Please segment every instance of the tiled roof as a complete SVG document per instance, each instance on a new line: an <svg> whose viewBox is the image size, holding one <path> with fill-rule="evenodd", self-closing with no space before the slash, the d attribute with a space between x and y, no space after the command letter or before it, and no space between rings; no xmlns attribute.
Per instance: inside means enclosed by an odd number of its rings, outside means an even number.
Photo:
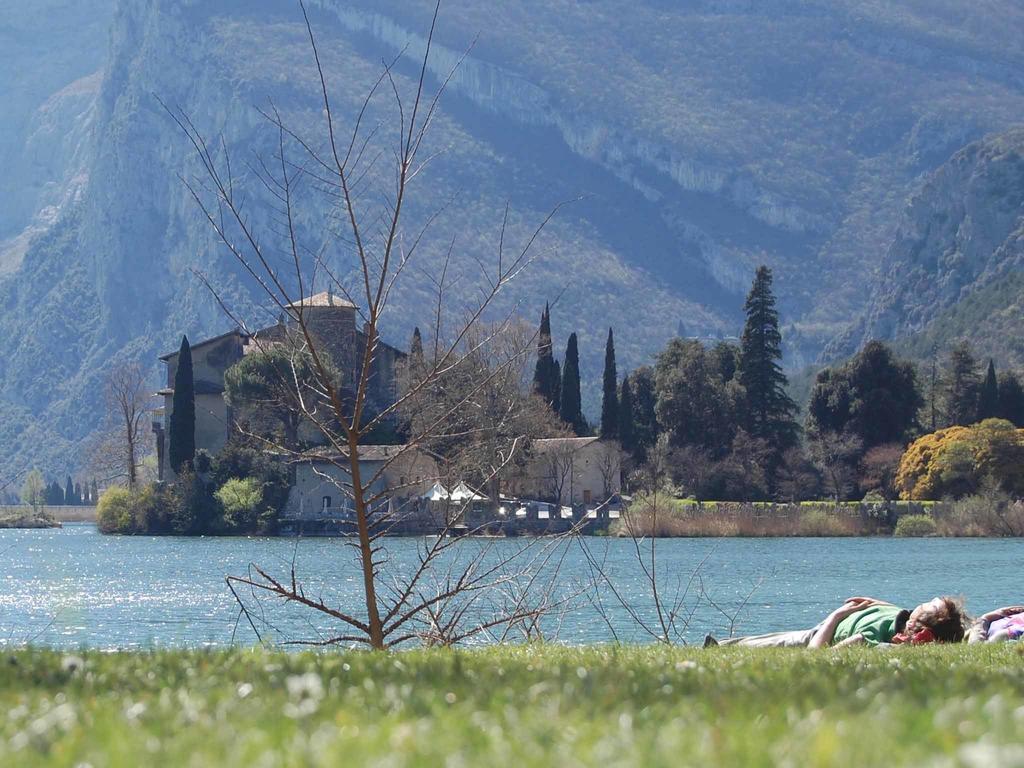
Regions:
<svg viewBox="0 0 1024 768"><path fill-rule="evenodd" d="M385 461L398 455L403 451L410 454L420 452L419 449L401 445L360 445L359 450L361 461ZM305 451L299 460L347 460L347 455L341 455L333 447L323 446Z"/></svg>
<svg viewBox="0 0 1024 768"><path fill-rule="evenodd" d="M533 451L539 453L557 450L566 449L576 450L596 442L601 439L595 436L585 437L547 438L536 439L532 441L531 446Z"/></svg>
<svg viewBox="0 0 1024 768"><path fill-rule="evenodd" d="M190 349L194 350L213 343L218 342L233 335L237 335L244 340L248 336L236 328L219 335L190 345ZM159 359L167 362L170 358L175 357L180 353L180 348L174 351L160 356Z"/></svg>
<svg viewBox="0 0 1024 768"><path fill-rule="evenodd" d="M309 297L301 299L288 305L288 308L295 309L301 307L334 307L355 308L354 304L343 297L337 296L329 291L325 291Z"/></svg>

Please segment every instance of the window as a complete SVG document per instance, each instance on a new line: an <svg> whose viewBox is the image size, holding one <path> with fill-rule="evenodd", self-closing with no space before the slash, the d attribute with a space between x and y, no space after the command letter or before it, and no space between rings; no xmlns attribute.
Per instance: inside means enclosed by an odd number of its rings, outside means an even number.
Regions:
<svg viewBox="0 0 1024 768"><path fill-rule="evenodd" d="M583 492L583 500L584 504L590 504L592 501L592 491L589 489L585 489Z"/></svg>
<svg viewBox="0 0 1024 768"><path fill-rule="evenodd" d="M323 510L326 510L332 507L332 500L331 496L323 496L323 504L322 506Z"/></svg>

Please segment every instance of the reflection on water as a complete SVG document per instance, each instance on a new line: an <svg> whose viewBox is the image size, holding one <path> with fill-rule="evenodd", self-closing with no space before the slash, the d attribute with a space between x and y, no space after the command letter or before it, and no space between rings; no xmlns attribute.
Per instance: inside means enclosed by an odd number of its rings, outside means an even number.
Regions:
<svg viewBox="0 0 1024 768"><path fill-rule="evenodd" d="M328 603L358 610L361 583L350 546L337 539L111 537L99 535L93 525L81 524L53 530L0 530L0 645L30 642L54 646L115 648L230 644L236 628L237 609L223 579L227 574L241 575L252 561L286 576L292 559L309 592L323 595ZM762 582L741 617L738 629L744 633L810 626L848 595L873 595L910 606L933 595L947 593L964 596L972 613L1024 599L1018 577L1023 551L1018 540L878 539L681 539L657 542L662 589L672 591L704 560L701 572L708 593L726 613L734 613L757 582ZM590 538L588 542L622 595L639 611L650 616L651 598L629 541ZM557 640L570 643L609 641L614 635L590 601L578 600L562 620ZM723 632L723 614L704 603L697 606L687 637L694 641L708 631ZM589 577L589 570L582 552L573 544L566 555L560 579L568 591ZM309 637L321 627L311 627L305 614L285 611L273 615L274 622L288 637ZM623 610L609 601L609 617L621 640L646 641ZM394 539L388 542L392 568L410 568L418 540ZM235 642L250 643L255 637L239 625ZM520 547L522 542L497 542L496 547Z"/></svg>

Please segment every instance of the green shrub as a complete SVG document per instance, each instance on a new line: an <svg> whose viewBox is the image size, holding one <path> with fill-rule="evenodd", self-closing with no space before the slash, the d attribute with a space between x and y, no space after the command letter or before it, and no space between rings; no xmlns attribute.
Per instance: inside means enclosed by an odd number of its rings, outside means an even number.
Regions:
<svg viewBox="0 0 1024 768"><path fill-rule="evenodd" d="M134 517L132 513L132 498L130 492L124 487L112 486L105 490L97 503L97 524L100 531L106 533L122 533L133 532L135 525Z"/></svg>
<svg viewBox="0 0 1024 768"><path fill-rule="evenodd" d="M922 537L935 535L937 530L936 523L929 515L919 514L905 516L899 519L895 528L894 535L904 537Z"/></svg>
<svg viewBox="0 0 1024 768"><path fill-rule="evenodd" d="M244 479L231 478L218 489L214 495L221 506L223 514L223 522L225 529L232 531L237 530L252 530L256 525L263 499L262 486L258 479L249 477Z"/></svg>

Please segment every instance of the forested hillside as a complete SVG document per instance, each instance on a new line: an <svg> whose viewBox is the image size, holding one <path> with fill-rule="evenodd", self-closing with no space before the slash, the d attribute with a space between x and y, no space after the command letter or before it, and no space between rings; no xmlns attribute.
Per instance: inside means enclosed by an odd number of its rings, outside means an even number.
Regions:
<svg viewBox="0 0 1024 768"><path fill-rule="evenodd" d="M928 177L906 206L895 240L887 253L883 274L868 311L833 347L837 352L851 353L870 338L897 339L907 353L920 359L929 358L936 350L945 351L952 341L966 337L983 355L995 357L1002 365L1021 366L1024 362L1024 317L1021 304L1024 285L1024 128L990 136L964 148Z"/></svg>
<svg viewBox="0 0 1024 768"><path fill-rule="evenodd" d="M431 85L469 48L435 123L431 150L441 152L408 210L411 231L440 204L446 208L423 252L429 270L454 237L460 270L493 253L504 204L511 205L510 236L521 239L560 201L575 199L547 229L539 260L519 286L522 310L534 322L545 300L559 298L551 313L556 343L578 330L587 408L595 409L603 338L613 324L624 370L641 363L681 328L696 336L736 335L744 293L758 263L773 267L789 366L806 364L865 308L907 195L962 146L993 131L1006 130L1024 114L1024 10L1012 0L992 0L979 7L951 1L612 0L499 3L452 0L442 7ZM99 376L113 358L147 359L173 348L183 331L197 338L225 329L228 322L192 272L200 268L249 317L264 319L246 280L219 250L178 178L197 171L189 147L156 98L186 111L200 130L240 157L273 153L276 138L254 110L273 102L303 133L322 140L317 84L297 4L283 0L99 0L26 4L0 0L0 94L7 98L0 120L5 175L0 185L0 330L9 343L0 363L0 467L10 471L35 462L59 471L78 460L80 441L96 423ZM433 5L424 1L316 0L309 4L339 113L352 115L386 59L418 53ZM427 312L425 288L413 280L399 298L384 334L400 346ZM253 220L272 226L267 200L249 187ZM322 212L312 206L301 215L306 237L316 238ZM328 250L342 273L351 255L340 241ZM399 65L397 86L408 90L415 68Z"/></svg>

